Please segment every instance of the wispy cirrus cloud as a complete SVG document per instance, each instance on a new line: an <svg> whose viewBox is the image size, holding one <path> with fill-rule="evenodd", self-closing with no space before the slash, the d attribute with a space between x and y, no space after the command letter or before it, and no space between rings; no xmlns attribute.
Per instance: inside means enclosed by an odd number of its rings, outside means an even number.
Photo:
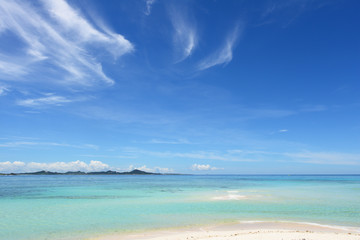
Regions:
<svg viewBox="0 0 360 240"><path fill-rule="evenodd" d="M66 97L62 96L55 95L51 93L47 94L46 95L46 96L38 98L31 98L20 100L17 101L17 105L23 106L26 107L34 107L53 106L60 106L66 103L68 103L76 101L75 99L70 99Z"/></svg>
<svg viewBox="0 0 360 240"><path fill-rule="evenodd" d="M176 52L181 56L175 62L180 62L184 60L190 56L194 51L197 44L198 39L196 26L194 20L191 20L191 18L186 10L186 9L179 10L173 6L173 8L170 8L169 13L172 24L174 28L173 39Z"/></svg>
<svg viewBox="0 0 360 240"><path fill-rule="evenodd" d="M282 129L278 130L279 133L283 133L288 132L288 129Z"/></svg>
<svg viewBox="0 0 360 240"><path fill-rule="evenodd" d="M4 76L19 77L26 75L28 72L28 70L23 66L16 63L18 61L20 62L21 60L19 59L7 58L7 56L3 54L0 54L0 69L0 76ZM13 62L8 62L8 61L12 61ZM1 36L1 32L0 30L0 34ZM5 59L3 60L1 60L1 59ZM1 22L1 18L0 20Z"/></svg>
<svg viewBox="0 0 360 240"><path fill-rule="evenodd" d="M300 16L305 12L312 9L317 9L323 7L327 5L332 4L331 1L322 1L300 0L294 0L292 1L269 1L267 5L265 5L260 18L260 23L257 25L262 25L274 23L280 23L284 28L288 26L296 20Z"/></svg>
<svg viewBox="0 0 360 240"><path fill-rule="evenodd" d="M105 50L111 55L116 58L134 50L133 44L126 39L121 35L113 32L104 27L95 26L87 19L83 16L79 10L72 7L64 0L54 0L40 1L40 4L36 4L25 1L8 1L0 0L0 35L10 35L17 40L10 47L12 52L7 49L0 47L0 75L3 79L14 80L26 80L40 81L37 73L42 72L41 79L54 81L58 83L76 85L85 85L87 86L99 83L111 85L115 82L103 72L101 63L97 56L97 52ZM2 46L9 48L8 44Z"/></svg>
<svg viewBox="0 0 360 240"><path fill-rule="evenodd" d="M49 146L50 147L69 147L74 148L93 149L98 149L98 146L91 144L70 144L66 143L50 142L30 141L10 141L12 142L8 142L0 143L0 147L7 148L29 147Z"/></svg>
<svg viewBox="0 0 360 240"><path fill-rule="evenodd" d="M9 88L3 85L0 85L0 96L5 95L9 90Z"/></svg>
<svg viewBox="0 0 360 240"><path fill-rule="evenodd" d="M198 69L200 70L204 70L212 67L218 65L222 64L226 65L227 64L232 60L233 56L233 50L235 46L237 40L242 31L242 27L239 24L235 26L235 27L230 34L226 37L225 42L221 48L216 51L215 52L204 59L198 64Z"/></svg>
<svg viewBox="0 0 360 240"><path fill-rule="evenodd" d="M149 15L151 14L152 5L157 1L155 0L146 0L145 3L146 4L144 14L148 16Z"/></svg>
<svg viewBox="0 0 360 240"><path fill-rule="evenodd" d="M102 47L108 50L114 57L118 57L132 51L134 47L132 44L121 35L113 32L107 27L103 24L101 24L100 29L97 29L77 11L69 5L66 1L62 0L42 0L42 1L46 7L47 12L52 16L63 30L65 32L73 34L71 38L73 41L87 44L98 43L103 44Z"/></svg>

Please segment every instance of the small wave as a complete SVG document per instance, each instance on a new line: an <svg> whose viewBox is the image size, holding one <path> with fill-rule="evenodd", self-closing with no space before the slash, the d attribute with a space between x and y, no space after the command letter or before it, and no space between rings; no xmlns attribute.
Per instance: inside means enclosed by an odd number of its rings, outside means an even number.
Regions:
<svg viewBox="0 0 360 240"><path fill-rule="evenodd" d="M239 221L240 224L247 224L266 223L279 223L298 224L311 226L324 228L328 228L332 229L348 231L348 230L360 233L360 229L355 227L344 226L336 225L332 225L322 224L310 222L305 222L287 221L267 221L255 220L253 221Z"/></svg>
<svg viewBox="0 0 360 240"><path fill-rule="evenodd" d="M343 230L347 231L345 230L350 230L355 231L360 233L360 229L353 227L342 226L334 225L330 225L322 224L307 222L297 222L297 223L306 225L310 225L315 226L328 228L335 229Z"/></svg>
<svg viewBox="0 0 360 240"><path fill-rule="evenodd" d="M226 192L230 193L228 194L232 194L239 193L239 191L235 190L230 190Z"/></svg>
<svg viewBox="0 0 360 240"><path fill-rule="evenodd" d="M222 196L218 196L211 198L214 200L241 200L248 199L248 196L235 194L229 194L227 195Z"/></svg>

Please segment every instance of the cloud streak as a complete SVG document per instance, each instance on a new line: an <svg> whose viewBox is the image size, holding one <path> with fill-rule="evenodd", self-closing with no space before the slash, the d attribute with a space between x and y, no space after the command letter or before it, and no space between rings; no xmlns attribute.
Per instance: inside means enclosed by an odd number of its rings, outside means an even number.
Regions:
<svg viewBox="0 0 360 240"><path fill-rule="evenodd" d="M236 42L238 38L241 33L241 29L242 30L238 24L227 37L225 40L225 42L222 47L215 52L204 59L198 64L198 69L200 70L204 70L212 67L218 65L224 64L225 65L232 61L233 55L233 50L235 46Z"/></svg>
<svg viewBox="0 0 360 240"><path fill-rule="evenodd" d="M38 8L28 2L18 1L5 1L1 0L0 9L0 34L10 33L14 35L18 41L15 42L13 47L22 50L15 53L8 54L2 53L0 56L0 76L6 79L13 80L18 79L20 75L22 80L28 80L40 81L36 73L42 72L41 78L63 84L72 85L82 85L89 86L98 83L110 85L115 82L103 72L101 63L97 58L97 52L105 50L111 55L116 58L130 52L134 49L133 45L121 35L113 32L104 27L95 26L88 20L77 10L72 7L64 0L54 0L42 1ZM6 51L0 47L0 51Z"/></svg>
<svg viewBox="0 0 360 240"><path fill-rule="evenodd" d="M145 9L144 14L148 16L151 14L152 5L157 1L155 0L146 0L145 2L146 6Z"/></svg>
<svg viewBox="0 0 360 240"><path fill-rule="evenodd" d="M60 96L52 94L47 94L47 96L38 98L32 98L20 100L17 101L17 105L27 107L32 107L51 106L60 106L66 103L69 103L75 101L75 100L67 98L63 96Z"/></svg>
<svg viewBox="0 0 360 240"><path fill-rule="evenodd" d="M1 85L0 86L0 96L6 95L7 92L9 92L9 88L5 86Z"/></svg>
<svg viewBox="0 0 360 240"><path fill-rule="evenodd" d="M282 133L284 133L288 132L288 129L281 129L277 132Z"/></svg>
<svg viewBox="0 0 360 240"><path fill-rule="evenodd" d="M173 37L174 45L176 50L180 56L176 62L180 62L184 60L190 56L193 52L197 44L197 31L194 23L190 21L189 16L186 15L186 11L173 8L169 12L174 31Z"/></svg>
<svg viewBox="0 0 360 240"><path fill-rule="evenodd" d="M82 148L89 149L98 149L98 146L91 144L83 144L79 145L63 143L51 142L45 142L25 141L12 141L14 142L10 142L0 143L0 147L7 148L23 147L40 146L60 147Z"/></svg>

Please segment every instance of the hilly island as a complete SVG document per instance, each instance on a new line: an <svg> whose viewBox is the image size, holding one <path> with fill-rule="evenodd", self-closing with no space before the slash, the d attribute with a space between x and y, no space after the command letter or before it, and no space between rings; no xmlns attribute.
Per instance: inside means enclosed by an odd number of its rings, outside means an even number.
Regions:
<svg viewBox="0 0 360 240"><path fill-rule="evenodd" d="M169 174L157 173L147 172L136 169L133 170L128 172L121 172L113 171L109 170L109 171L89 172L76 171L72 171L61 173L61 172L41 171L26 173L9 173L3 174L5 173L0 173L0 175L180 175L178 174Z"/></svg>

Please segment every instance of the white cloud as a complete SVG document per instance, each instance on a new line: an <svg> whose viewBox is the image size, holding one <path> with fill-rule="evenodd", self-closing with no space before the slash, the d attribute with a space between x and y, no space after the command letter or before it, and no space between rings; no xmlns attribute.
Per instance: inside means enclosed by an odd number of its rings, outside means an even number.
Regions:
<svg viewBox="0 0 360 240"><path fill-rule="evenodd" d="M149 168L145 165L137 167L133 166L135 165L130 165L127 170L127 171L131 171L137 169L143 171L149 172L164 173L170 173L174 172L174 170L170 168L166 168L160 167Z"/></svg>
<svg viewBox="0 0 360 240"><path fill-rule="evenodd" d="M150 172L153 170L147 167L145 166L147 165L144 165L139 167L133 168L136 169L143 171Z"/></svg>
<svg viewBox="0 0 360 240"><path fill-rule="evenodd" d="M172 9L170 12L171 21L173 25L174 29L174 33L173 37L174 41L174 45L176 49L180 56L177 60L178 63L182 61L191 55L195 48L197 43L197 33L196 28L194 24L194 21L190 21L189 16L186 16L186 12L183 8L182 10L176 9Z"/></svg>
<svg viewBox="0 0 360 240"><path fill-rule="evenodd" d="M47 10L50 14L58 23L65 32L72 34L71 38L77 42L90 43L104 43L104 47L108 49L108 51L116 57L120 56L133 50L133 45L121 35L111 32L107 27L103 26L102 27L101 31L98 30L93 26L77 11L69 5L66 1L62 0L42 0Z"/></svg>
<svg viewBox="0 0 360 240"><path fill-rule="evenodd" d="M144 14L148 16L149 15L151 14L151 10L152 6L156 1L157 0L146 0L145 3L146 3L146 7L144 13Z"/></svg>
<svg viewBox="0 0 360 240"><path fill-rule="evenodd" d="M203 171L216 170L223 169L221 168L212 167L208 164L193 164L191 167L192 170L195 171Z"/></svg>
<svg viewBox="0 0 360 240"><path fill-rule="evenodd" d="M71 162L59 162L47 163L33 162L27 163L18 161L10 162L11 161L4 162L0 162L0 173L11 173L28 172L43 171L41 170L56 172L81 171L86 172L106 171L114 168L100 161L91 160L90 163L83 162L83 161L78 160ZM130 165L125 171L131 171L135 169L148 172L165 173L170 173L174 170L170 168L159 167L149 168L145 165L137 167ZM116 171L123 171L118 169Z"/></svg>
<svg viewBox="0 0 360 240"><path fill-rule="evenodd" d="M17 161L13 162L0 162L0 172L4 173L15 172L13 173L20 172L26 172L43 171L41 170L56 172L81 171L86 172L101 171L105 171L110 169L109 165L106 164L99 161L92 161L88 164L84 162L78 160L71 162L64 162L44 163L34 162L26 163Z"/></svg>
<svg viewBox="0 0 360 240"><path fill-rule="evenodd" d="M231 33L227 37L225 41L225 44L218 50L214 53L209 56L199 63L198 68L200 70L204 70L219 64L227 64L232 60L233 56L233 51L236 41L237 40L241 30L239 25L237 25Z"/></svg>
<svg viewBox="0 0 360 240"><path fill-rule="evenodd" d="M4 173L15 172L22 172L20 171L24 168L25 164L24 162L15 161L13 162L8 161L6 162L0 162L0 172Z"/></svg>
<svg viewBox="0 0 360 240"><path fill-rule="evenodd" d="M102 161L97 161L91 160L89 165L88 166L90 170L91 168L91 171L101 171L109 169L109 165L106 164L101 162Z"/></svg>
<svg viewBox="0 0 360 240"><path fill-rule="evenodd" d="M288 129L282 129L278 131L281 133L289 132L288 131Z"/></svg>
<svg viewBox="0 0 360 240"><path fill-rule="evenodd" d="M17 101L17 105L28 107L36 107L40 106L53 105L60 106L66 103L69 103L75 101L62 96L52 95L44 97L20 100Z"/></svg>
<svg viewBox="0 0 360 240"><path fill-rule="evenodd" d="M134 167L134 165L129 165L128 169L127 170L127 171L131 171L137 168Z"/></svg>
<svg viewBox="0 0 360 240"><path fill-rule="evenodd" d="M83 85L87 86L99 83L113 84L115 82L103 72L101 63L96 58L96 50L105 50L116 58L126 53L133 51L133 45L121 35L110 31L104 27L100 28L93 25L77 10L72 7L64 0L45 0L37 7L29 2L25 1L8 1L0 0L0 34L11 31L23 44L16 47L22 51L15 58L14 54L0 55L0 76L13 80L17 79L26 80L30 78L35 81L40 81L36 73L41 71L43 81L48 80L57 81L62 84Z"/></svg>

